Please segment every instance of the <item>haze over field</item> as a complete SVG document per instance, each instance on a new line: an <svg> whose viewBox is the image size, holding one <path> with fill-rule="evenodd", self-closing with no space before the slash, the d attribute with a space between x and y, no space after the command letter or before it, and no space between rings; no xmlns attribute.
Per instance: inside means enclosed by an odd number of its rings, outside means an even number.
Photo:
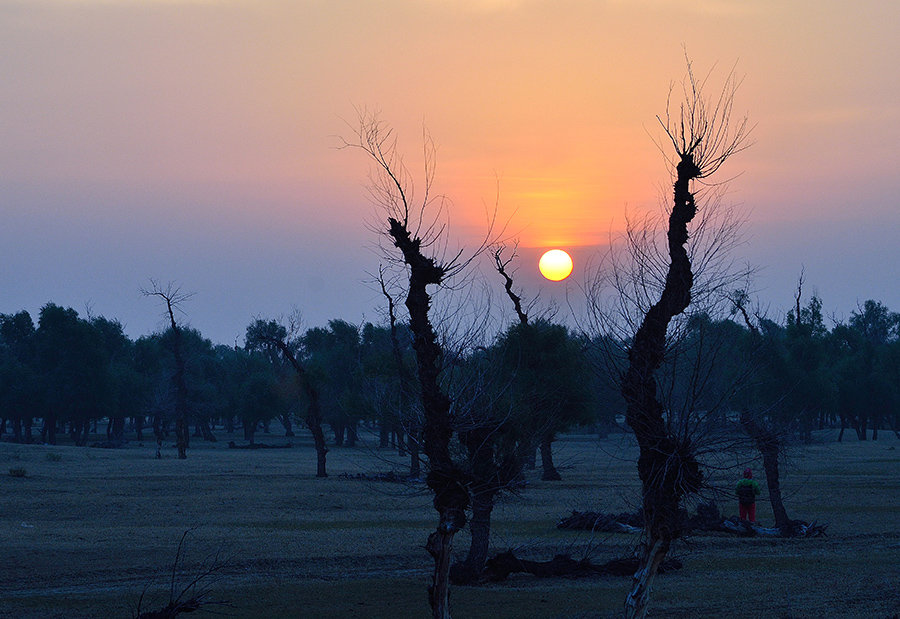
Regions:
<svg viewBox="0 0 900 619"><path fill-rule="evenodd" d="M48 300L122 320L132 337L163 327L159 307L139 294L150 278L175 281L197 294L185 307L191 324L216 342L233 343L255 315L280 315L298 306L311 326L333 318L379 320L380 292L364 282L378 268L374 234L365 226L375 213L365 196L367 164L359 154L336 148L356 120L356 107L377 108L398 133L410 168L417 169L423 121L438 144L437 189L453 199L451 242L477 244L499 187L500 214L523 247L522 282L549 297L576 288L584 259L620 230L626 216L655 208L670 179L653 139L670 82L684 75L684 45L701 74L718 61L715 77L723 77L735 62L745 79L735 104L756 123L753 147L732 160L723 176L737 174L727 198L746 209L748 241L739 257L765 267L756 280L760 295L777 312L788 309L799 270L823 298L825 311L845 317L864 299L878 299L896 311L900 304L893 266L900 261L896 232L900 227L900 83L896 78L900 3L884 0L849 5L843 2L703 1L382 0L378 2L143 0L5 0L0 3L0 290L0 313L37 310ZM576 276L559 285L537 276L538 250L558 246L573 252Z"/></svg>

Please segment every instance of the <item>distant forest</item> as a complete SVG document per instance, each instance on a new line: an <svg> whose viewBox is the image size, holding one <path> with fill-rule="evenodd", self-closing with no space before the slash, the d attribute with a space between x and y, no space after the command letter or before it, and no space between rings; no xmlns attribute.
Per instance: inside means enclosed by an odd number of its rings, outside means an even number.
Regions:
<svg viewBox="0 0 900 619"><path fill-rule="evenodd" d="M784 435L807 440L817 428L850 429L860 440L877 439L879 430L900 431L900 316L877 301L866 301L847 321L826 326L820 299L814 298L787 313L783 324L761 318L753 328L737 306L730 317L691 316L672 343L658 383L665 400L693 407L704 423L727 425L748 410L776 424ZM319 421L330 429L329 444L353 446L361 423L379 431L382 446L400 444L417 427L416 366L409 326L356 325L333 319L326 327L297 332L275 322L256 321L248 326L244 346L214 345L195 329L179 327L188 417L194 437L215 441L214 428L241 432L249 443L261 429L294 436L294 424L306 417L311 392L317 398ZM27 311L0 315L0 436L4 441L57 443L58 434L67 433L76 445L86 445L90 431L105 421L106 446L168 436L176 416L177 372L172 328L131 341L117 320L79 315L75 310L48 303L41 309L36 323ZM459 405L502 419L506 433L533 437L533 450L574 426L589 426L603 434L621 426L625 407L617 385L628 343L584 336L548 320L514 325L495 336L490 345L454 352L445 381ZM291 356L305 369L300 381Z"/></svg>

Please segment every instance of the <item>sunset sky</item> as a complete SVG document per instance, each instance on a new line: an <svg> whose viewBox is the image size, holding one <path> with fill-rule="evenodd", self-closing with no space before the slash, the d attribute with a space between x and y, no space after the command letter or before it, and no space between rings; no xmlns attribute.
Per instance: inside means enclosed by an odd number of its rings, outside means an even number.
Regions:
<svg viewBox="0 0 900 619"><path fill-rule="evenodd" d="M900 312L896 265L900 260L900 72L899 1L720 0L0 0L0 313L37 310L48 301L121 320L133 338L162 327L161 306L138 291L152 279L176 282L196 295L184 306L188 322L217 343L239 343L251 318L284 315L299 307L309 327L339 317L353 322L382 320L380 294L366 275L379 268L370 223L375 212L365 193L368 163L358 152L341 150L339 136L350 137L360 108L377 109L395 131L415 173L425 125L437 144L436 189L451 198L452 243L466 247L477 243L494 202L523 249L522 282L547 298L576 289L585 257L598 250L623 226L625 216L656 208L670 181L664 159L653 142L671 81L683 76L685 48L701 74L714 66L713 83L735 66L744 80L734 106L754 122L753 146L729 162L718 180L735 176L726 199L747 212L746 237L738 257L762 267L754 285L776 319L788 309L802 267L809 291L819 291L826 312L843 319L865 299L878 299ZM542 283L536 273L539 248L572 249L577 261L573 277L561 284Z"/></svg>

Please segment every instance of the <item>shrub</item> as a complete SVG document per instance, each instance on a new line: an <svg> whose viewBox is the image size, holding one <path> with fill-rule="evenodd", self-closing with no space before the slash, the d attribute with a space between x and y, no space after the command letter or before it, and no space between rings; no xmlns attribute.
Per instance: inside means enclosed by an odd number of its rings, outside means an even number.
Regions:
<svg viewBox="0 0 900 619"><path fill-rule="evenodd" d="M17 477L22 478L26 477L26 469L19 467L21 468L9 468L9 475L12 477Z"/></svg>

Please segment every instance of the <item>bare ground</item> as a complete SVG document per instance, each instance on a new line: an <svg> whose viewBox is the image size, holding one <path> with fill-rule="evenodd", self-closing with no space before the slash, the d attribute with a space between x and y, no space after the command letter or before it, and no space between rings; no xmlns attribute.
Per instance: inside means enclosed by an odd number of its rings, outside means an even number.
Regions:
<svg viewBox="0 0 900 619"><path fill-rule="evenodd" d="M187 529L186 556L176 579L184 583L217 555L221 567L211 581L210 599L231 602L218 610L236 617L427 617L426 593L430 562L422 545L435 520L424 486L342 479L340 473L404 471L404 461L391 452L370 447L334 448L329 454L329 479L316 479L312 441L300 436L294 449L229 450L224 434L215 445L194 440L187 461L176 460L174 448L166 447L163 460L154 460L155 445L133 443L121 450L0 443L0 617L129 617L145 591L145 606L164 605L177 542ZM886 434L878 441L833 443L833 433L822 433L817 444L795 449L783 480L790 515L829 523L828 538L805 540L738 539L722 534L695 535L675 549L685 569L659 578L653 594L652 617L892 617L900 608L900 441ZM568 436L556 444L563 482L542 482L535 472L519 495L506 497L495 509L493 546L497 551L513 547L522 556L545 559L560 551L604 561L631 553L638 539L631 535L557 531L555 521L573 509L618 512L635 508L637 484L633 447L624 435L600 441L587 436ZM453 589L455 617L526 618L588 618L617 616L629 583L619 578L537 580L523 574L504 584ZM759 504L759 519L771 522L771 512L764 501ZM714 480L729 488L733 480L724 472ZM462 534L455 545L462 554L469 540ZM8 469L26 469L25 478L8 475ZM724 498L721 507L729 514L737 507ZM258 440L275 444L286 440L272 435Z"/></svg>

